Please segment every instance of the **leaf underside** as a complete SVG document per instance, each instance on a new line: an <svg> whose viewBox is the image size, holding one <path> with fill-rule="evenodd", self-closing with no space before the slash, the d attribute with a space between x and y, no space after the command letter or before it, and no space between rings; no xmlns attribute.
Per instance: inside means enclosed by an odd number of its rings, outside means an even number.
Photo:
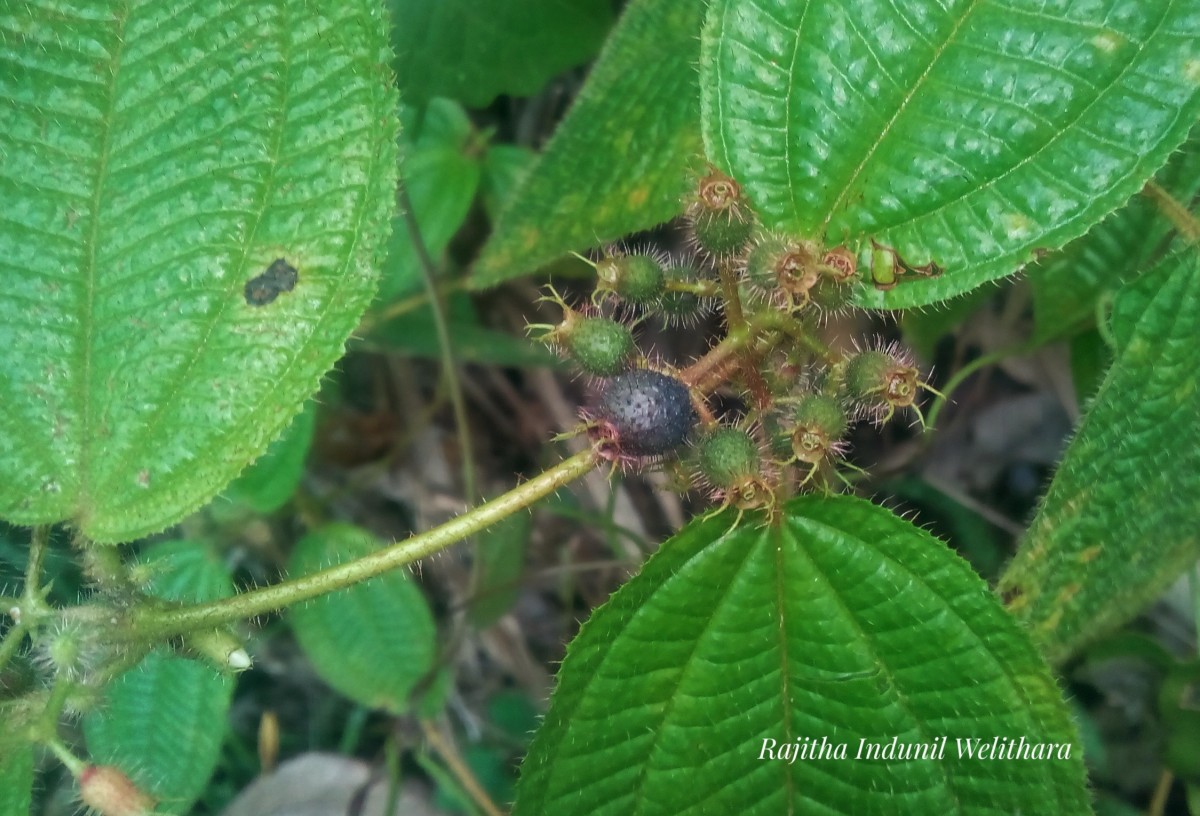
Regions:
<svg viewBox="0 0 1200 816"><path fill-rule="evenodd" d="M424 595L403 570L395 570L356 585L316 599L289 611L289 620L299 642L319 676L339 692L361 704L400 714L410 710L410 697L420 681L432 670L436 656L436 627ZM372 553L382 544L366 530L341 523L328 525L310 533L298 542L289 563L289 572L297 577Z"/></svg>
<svg viewBox="0 0 1200 816"><path fill-rule="evenodd" d="M688 175L701 151L696 61L699 45L697 38L705 7L703 0L633 0L611 35L576 102L502 214L494 234L477 263L471 282L481 288L532 272L563 255L663 223L679 213Z"/></svg>
<svg viewBox="0 0 1200 816"><path fill-rule="evenodd" d="M1013 272L1042 250L1063 246L1127 200L1166 161L1200 114L1200 0L1099 0L1087 3L1035 0L867 0L714 0L706 22L701 59L701 98L705 143L711 157L741 180L767 226L866 250L871 239L894 249L912 268L936 262L942 275L904 283L888 291L868 290L862 305L892 308L933 303Z"/></svg>
<svg viewBox="0 0 1200 816"><path fill-rule="evenodd" d="M1059 691L1034 648L969 566L939 541L883 509L853 498L804 497L787 505L778 527L729 529L730 513L691 525L671 540L585 626L568 650L549 713L524 763L515 814L915 813L1089 813L1079 746ZM1070 760L992 761L958 759L956 740L995 736L1071 745ZM944 759L855 760L859 741L921 743L948 736ZM776 748L805 739L849 746L846 760L763 758L764 740L776 740Z"/></svg>
<svg viewBox="0 0 1200 816"><path fill-rule="evenodd" d="M387 234L395 176L395 98L388 81L385 21L372 0L267 0L170 3L82 0L68 9L56 1L9 4L0 11L0 201L0 347L0 516L24 525L71 520L95 541L125 541L164 528L211 498L283 430L336 358L372 294L377 261ZM294 288L268 288L252 299L246 286L279 259L297 271Z"/></svg>
<svg viewBox="0 0 1200 816"><path fill-rule="evenodd" d="M1063 661L1087 642L1130 619L1200 557L1195 525L1200 512L1200 357L1195 341L1200 334L1200 257L1191 249L1172 257L1119 292L1111 322L1119 347L1113 364L1067 452L1034 521L1000 584L1012 611L1026 623L1052 662Z"/></svg>

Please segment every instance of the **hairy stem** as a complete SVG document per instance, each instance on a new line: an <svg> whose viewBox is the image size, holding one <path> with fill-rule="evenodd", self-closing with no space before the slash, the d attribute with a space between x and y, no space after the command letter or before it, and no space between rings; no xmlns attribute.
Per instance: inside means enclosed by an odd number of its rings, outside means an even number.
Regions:
<svg viewBox="0 0 1200 816"><path fill-rule="evenodd" d="M1153 200L1165 217L1170 220L1182 237L1189 243L1193 245L1200 244L1200 221L1188 209L1184 204L1175 198L1166 190L1154 181L1149 181L1142 192Z"/></svg>
<svg viewBox="0 0 1200 816"><path fill-rule="evenodd" d="M493 500L470 510L440 526L409 538L362 558L325 569L319 572L210 603L178 607L140 607L133 610L116 634L124 639L145 641L179 634L202 627L214 628L238 620L247 619L348 587L440 551L527 507L590 471L599 462L596 453L590 449L570 458Z"/></svg>

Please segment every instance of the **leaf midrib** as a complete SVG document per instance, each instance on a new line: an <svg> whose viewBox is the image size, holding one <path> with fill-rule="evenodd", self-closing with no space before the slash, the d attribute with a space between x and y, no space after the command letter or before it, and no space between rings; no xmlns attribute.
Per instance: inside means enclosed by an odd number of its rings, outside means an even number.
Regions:
<svg viewBox="0 0 1200 816"><path fill-rule="evenodd" d="M97 257L104 191L110 154L117 97L117 79L125 47L125 33L131 12L132 0L127 0L114 14L116 25L113 55L109 63L108 83L105 89L105 108L101 121L101 138L91 196L91 216L84 242L84 307L80 316L81 334L80 354L82 358L78 386L79 412L78 463L78 500L90 501L91 490L92 412L91 388L95 315L94 311L97 285Z"/></svg>
<svg viewBox="0 0 1200 816"><path fill-rule="evenodd" d="M983 0L971 0L970 5L965 9L948 34L936 47L933 57L907 93L888 121L880 130L877 137L843 186L837 197L828 209L819 230L820 234L825 234L832 219L839 211L856 182L871 159L889 135L892 128L929 77L933 70L963 26ZM790 117L787 121L790 138L792 125Z"/></svg>

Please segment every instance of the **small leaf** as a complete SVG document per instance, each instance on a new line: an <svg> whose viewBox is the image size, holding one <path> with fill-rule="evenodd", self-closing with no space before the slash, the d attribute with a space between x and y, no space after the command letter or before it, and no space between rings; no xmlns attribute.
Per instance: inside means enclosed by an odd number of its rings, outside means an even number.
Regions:
<svg viewBox="0 0 1200 816"><path fill-rule="evenodd" d="M399 714L411 709L410 695L433 668L436 656L436 632L433 617L421 592L403 570L396 570L346 589L318 598L289 612L292 629L318 675L337 691L360 703ZM297 545L288 568L293 577L312 574L318 570L374 552L381 545L368 531L341 523L328 525L305 536Z"/></svg>
<svg viewBox="0 0 1200 816"><path fill-rule="evenodd" d="M541 345L524 338L482 326L469 298L459 293L447 298L447 322L456 358L462 361L516 367L551 366L560 364L560 359ZM441 351L433 315L427 307L418 311L390 320L376 328L371 335L371 340L386 348L429 359L440 359Z"/></svg>
<svg viewBox="0 0 1200 816"><path fill-rule="evenodd" d="M305 0L220 0L191 7L186 14L158 3L82 0L67 12L55 2L8 3L0 17L0 157L0 201L0 347L0 516L23 525L70 521L96 542L127 541L165 528L209 500L280 434L334 362L371 298L391 215L396 177L396 98L388 80L386 26L377 0L314 4Z"/></svg>
<svg viewBox="0 0 1200 816"><path fill-rule="evenodd" d="M95 763L115 765L128 773L135 783L165 803L172 812L185 813L204 790L219 758L234 682L203 663L171 654L163 648L149 653L137 666L123 674L107 688L104 702L84 716L83 725L89 753ZM147 551L144 562L151 575L150 590L154 595L169 600L194 602L211 601L233 594L229 571L209 547L196 541L174 541L160 544Z"/></svg>
<svg viewBox="0 0 1200 816"><path fill-rule="evenodd" d="M1149 266L1171 234L1171 224L1159 210L1155 202L1145 195L1138 195L1079 238L1027 269L1033 296L1037 336L1048 341L1077 330L1095 318L1095 302L1104 292L1114 292ZM1194 134L1157 176L1157 183L1186 206L1200 194L1200 134Z"/></svg>
<svg viewBox="0 0 1200 816"><path fill-rule="evenodd" d="M421 118L408 108L406 117L407 136L416 132L416 142L406 142L403 166L405 188L422 241L434 262L439 262L448 245L467 217L480 185L482 166L475 140L477 135L464 110L449 100L439 99L430 103ZM421 260L416 250L405 214L400 212L394 221L379 297L380 301L387 303L421 288L422 284Z"/></svg>
<svg viewBox="0 0 1200 816"><path fill-rule="evenodd" d="M223 498L247 507L257 514L269 514L280 508L290 499L303 477L305 462L313 439L317 405L311 399L280 437L271 443L264 454L225 489Z"/></svg>
<svg viewBox="0 0 1200 816"><path fill-rule="evenodd" d="M526 555L532 531L532 513L521 512L508 517L477 537L476 546L480 563L477 568L479 576L470 608L470 617L476 628L487 628L506 614L516 601L520 588L520 579L524 572Z"/></svg>
<svg viewBox="0 0 1200 816"><path fill-rule="evenodd" d="M1077 737L1056 684L1030 642L970 567L942 543L883 509L851 497L804 497L787 504L778 525L730 527L731 512L689 526L668 542L590 619L569 649L546 721L535 738L522 772L514 814L666 814L893 813L1089 813ZM1069 746L1070 758L1035 761L959 757L958 746L996 738ZM928 744L944 736L948 742L943 757L893 761L856 759L860 743ZM846 759L787 759L783 746L826 745L846 745Z"/></svg>
<svg viewBox="0 0 1200 816"><path fill-rule="evenodd" d="M500 219L477 264L473 284L483 288L531 272L562 255L665 222L679 213L690 166L701 150L696 70L699 32L705 5L703 0L631 0L575 104Z"/></svg>
<svg viewBox="0 0 1200 816"><path fill-rule="evenodd" d="M1200 259L1191 251L1173 257L1119 292L1111 322L1118 345L1115 360L1067 452L1034 521L999 585L1013 611L1027 624L1053 662L1061 662L1091 640L1125 622L1155 598L1200 556L1194 525L1200 513L1200 392L1197 374L1200 369Z"/></svg>
<svg viewBox="0 0 1200 816"><path fill-rule="evenodd" d="M34 780L33 746L10 735L0 738L0 816L28 816L32 811L32 791Z"/></svg>
<svg viewBox="0 0 1200 816"><path fill-rule="evenodd" d="M395 66L400 86L405 98L419 103L438 96L452 97L472 107L486 107L499 94L526 96L537 93L554 76L589 59L600 46L612 21L611 0L405 0L391 0L395 25L393 41L396 52Z"/></svg>
<svg viewBox="0 0 1200 816"><path fill-rule="evenodd" d="M1035 250L1062 247L1131 197L1181 143L1200 114L1200 65L1194 44L1200 35L1200 0L1157 0L1046 4L1043 0L926 0L850 2L846 0L715 0L709 8L700 66L705 143L712 158L741 181L767 226L869 250L869 239L891 248L912 269L934 263L945 273L903 283L886 292L868 286L863 305L892 308L933 303L1008 274L1032 259Z"/></svg>

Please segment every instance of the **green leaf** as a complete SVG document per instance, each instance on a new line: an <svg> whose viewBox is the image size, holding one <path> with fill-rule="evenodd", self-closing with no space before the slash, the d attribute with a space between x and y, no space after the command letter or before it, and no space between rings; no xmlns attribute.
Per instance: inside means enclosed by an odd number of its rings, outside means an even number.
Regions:
<svg viewBox="0 0 1200 816"><path fill-rule="evenodd" d="M934 538L883 509L850 497L802 497L785 506L777 525L730 527L730 512L690 526L662 546L637 575L596 612L569 648L549 712L524 764L514 814L605 814L954 813L1089 813L1078 741L1057 687L1032 645L969 566ZM959 758L956 741L995 738L1070 745L1071 758L1039 761ZM870 743L927 744L943 736L949 740L943 757L907 760L855 759L862 739ZM835 753L845 743L846 758L783 758L783 745L822 746Z"/></svg>
<svg viewBox="0 0 1200 816"><path fill-rule="evenodd" d="M1147 268L1169 237L1172 226L1149 197L1138 194L1122 208L1111 214L1081 237L1028 269L1033 298L1037 336L1049 340L1077 330L1094 319L1097 300L1106 292L1113 292ZM1189 205L1200 192L1200 135L1194 134L1157 177L1157 182L1178 200Z"/></svg>
<svg viewBox="0 0 1200 816"><path fill-rule="evenodd" d="M453 339L455 357L463 361L517 367L558 365L562 361L544 346L523 338L482 326L469 297L460 293L448 297L446 317L450 334ZM371 339L384 347L414 356L437 360L442 356L433 315L429 307L388 321L372 332Z"/></svg>
<svg viewBox="0 0 1200 816"><path fill-rule="evenodd" d="M1118 345L1115 360L1067 452L1034 521L1000 584L1012 610L1028 625L1052 662L1061 662L1092 639L1128 620L1157 596L1200 555L1194 526L1200 513L1200 392L1196 373L1200 368L1200 260L1193 251L1171 258L1118 293L1112 321Z"/></svg>
<svg viewBox="0 0 1200 816"><path fill-rule="evenodd" d="M0 346L0 516L24 525L70 520L94 541L125 541L165 528L209 500L279 435L336 359L370 299L390 219L396 172L394 91L389 88L383 11L371 0L316 5L306 0L217 0L181 13L171 4L82 0L67 13L55 2L8 3L0 13L0 106L6 112L0 134L0 191ZM248 290L279 258L299 272L292 291L285 271Z"/></svg>
<svg viewBox="0 0 1200 816"><path fill-rule="evenodd" d="M420 102L438 96L452 97L472 107L486 107L500 93L524 97L536 93L556 75L589 59L601 45L612 21L612 3L608 0L392 0L396 73L405 98Z"/></svg>
<svg viewBox="0 0 1200 816"><path fill-rule="evenodd" d="M477 134L464 110L452 101L439 99L430 103L421 117L411 109L406 110L406 133L417 132L416 140L405 145L406 154L403 164L405 189L424 245L434 262L438 262L452 239L467 217L481 182L482 166ZM422 287L421 261L413 242L404 213L399 213L394 221L379 299L387 303Z"/></svg>
<svg viewBox="0 0 1200 816"><path fill-rule="evenodd" d="M472 623L479 629L484 629L498 621L515 604L520 588L520 579L524 572L526 554L532 533L533 517L530 512L519 512L505 519L477 537L476 546L480 563L477 568L479 577L469 612Z"/></svg>
<svg viewBox="0 0 1200 816"><path fill-rule="evenodd" d="M259 514L269 514L280 508L291 498L303 476L306 459L313 439L316 416L316 404L311 399L281 436L270 444L263 456L227 487L223 494L224 498L247 507Z"/></svg>
<svg viewBox="0 0 1200 816"><path fill-rule="evenodd" d="M0 816L27 816L31 813L34 776L33 745L8 735L0 739Z"/></svg>
<svg viewBox="0 0 1200 816"><path fill-rule="evenodd" d="M140 786L177 813L187 812L206 787L219 759L234 682L203 663L174 655L163 648L149 653L137 666L121 675L106 690L105 702L85 715L82 726L93 762L119 766ZM147 551L144 562L150 574L150 591L157 596L172 601L201 602L227 597L234 591L228 569L211 548L197 541L174 541L160 544Z"/></svg>
<svg viewBox="0 0 1200 816"><path fill-rule="evenodd" d="M886 292L870 288L861 299L864 305L892 308L933 303L1013 272L1040 250L1063 246L1135 194L1181 143L1200 113L1200 63L1194 46L1200 31L1199 0L1102 0L1048 5L1041 0L910 0L903 2L828 0L713 0L704 30L701 63L701 97L705 142L711 157L741 180L767 226L870 250L870 238L894 249L909 267L937 263L943 275L903 283Z"/></svg>
<svg viewBox="0 0 1200 816"><path fill-rule="evenodd" d="M434 666L436 655L436 630L431 612L421 592L403 570L396 570L290 610L291 627L318 675L339 692L358 703L402 714L411 708L410 696ZM291 557L289 571L294 578L379 550L380 544L371 533L351 525L338 523L322 527L301 539Z"/></svg>
<svg viewBox="0 0 1200 816"><path fill-rule="evenodd" d="M523 179L537 160L536 154L524 147L500 144L490 147L486 154L482 184L482 193L485 207L490 217L494 219L507 207Z"/></svg>
<svg viewBox="0 0 1200 816"><path fill-rule="evenodd" d="M679 213L690 167L701 150L696 66L698 38L705 6L703 0L631 0L572 109L502 215L477 264L472 283L482 288L531 272L562 255L665 222Z"/></svg>

